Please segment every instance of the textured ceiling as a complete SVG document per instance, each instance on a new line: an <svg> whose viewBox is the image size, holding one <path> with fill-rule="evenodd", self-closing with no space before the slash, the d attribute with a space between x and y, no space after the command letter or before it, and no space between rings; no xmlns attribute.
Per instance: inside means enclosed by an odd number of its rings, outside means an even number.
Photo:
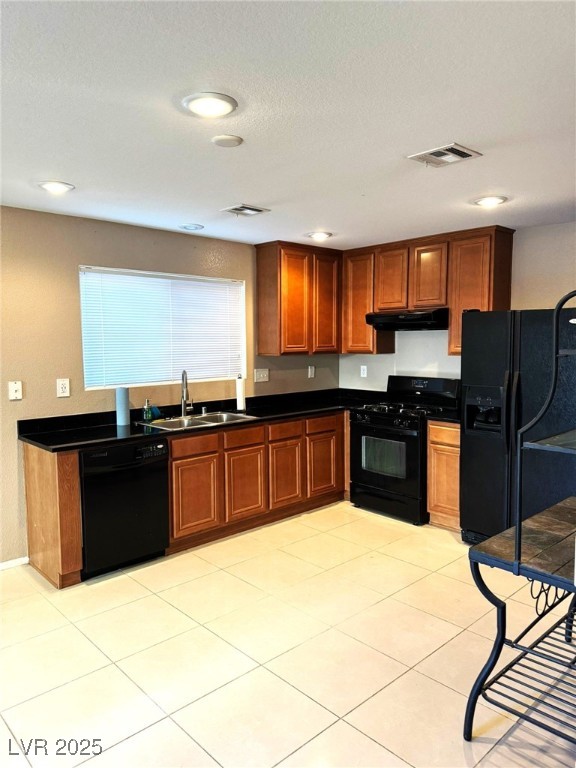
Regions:
<svg viewBox="0 0 576 768"><path fill-rule="evenodd" d="M569 2L210 2L2 2L2 186L5 205L173 230L189 222L204 224L202 235L252 243L276 239L309 243L303 234L319 228L336 233L329 245L344 248L496 223L515 228L574 220L576 192L576 50L575 3ZM182 111L180 99L202 89L234 95L240 108L228 117L205 122ZM452 142L478 150L483 157L436 170L408 160L405 156ZM77 188L65 197L53 198L35 186L38 180L55 178L73 183ZM239 218L219 210L240 202L269 208L272 212L251 218ZM485 211L469 203L484 194L506 194L511 202L496 211ZM238 148L221 148L209 142L212 136L226 132L242 136L245 142Z"/></svg>

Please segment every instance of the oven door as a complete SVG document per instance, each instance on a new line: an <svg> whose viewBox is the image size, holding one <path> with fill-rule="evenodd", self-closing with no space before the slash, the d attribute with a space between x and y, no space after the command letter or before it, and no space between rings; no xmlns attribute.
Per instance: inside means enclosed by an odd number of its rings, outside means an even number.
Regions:
<svg viewBox="0 0 576 768"><path fill-rule="evenodd" d="M421 441L418 431L388 426L351 423L351 445L350 456L351 482L391 493L416 499L421 498Z"/></svg>

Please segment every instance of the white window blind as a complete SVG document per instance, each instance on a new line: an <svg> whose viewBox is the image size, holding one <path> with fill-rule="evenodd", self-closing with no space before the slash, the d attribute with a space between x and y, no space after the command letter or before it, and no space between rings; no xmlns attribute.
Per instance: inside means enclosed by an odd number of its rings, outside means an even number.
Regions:
<svg viewBox="0 0 576 768"><path fill-rule="evenodd" d="M190 380L234 379L245 371L245 317L243 281L81 266L79 269L85 389L174 382L180 380L182 371L186 370Z"/></svg>

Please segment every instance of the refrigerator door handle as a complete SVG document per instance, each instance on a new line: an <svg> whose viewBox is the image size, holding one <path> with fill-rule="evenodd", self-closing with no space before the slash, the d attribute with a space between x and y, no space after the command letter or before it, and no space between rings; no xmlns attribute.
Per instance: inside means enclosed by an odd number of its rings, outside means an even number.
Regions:
<svg viewBox="0 0 576 768"><path fill-rule="evenodd" d="M515 452L516 448L517 417L518 403L518 395L520 379L520 371L515 371L513 376L510 400L509 409L509 416L507 420L507 447L508 451Z"/></svg>

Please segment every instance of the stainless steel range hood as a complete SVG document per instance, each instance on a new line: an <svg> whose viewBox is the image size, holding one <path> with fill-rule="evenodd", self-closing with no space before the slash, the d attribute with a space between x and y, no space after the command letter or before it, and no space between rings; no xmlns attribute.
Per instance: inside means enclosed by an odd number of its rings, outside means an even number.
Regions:
<svg viewBox="0 0 576 768"><path fill-rule="evenodd" d="M444 330L448 329L449 312L448 308L437 308L439 309L422 310L409 310L396 313L384 312L370 313L366 315L366 322L377 330L399 331L416 330Z"/></svg>

